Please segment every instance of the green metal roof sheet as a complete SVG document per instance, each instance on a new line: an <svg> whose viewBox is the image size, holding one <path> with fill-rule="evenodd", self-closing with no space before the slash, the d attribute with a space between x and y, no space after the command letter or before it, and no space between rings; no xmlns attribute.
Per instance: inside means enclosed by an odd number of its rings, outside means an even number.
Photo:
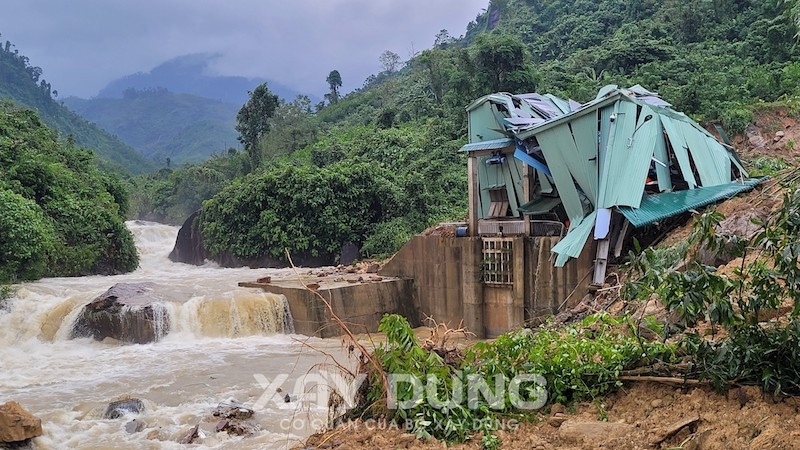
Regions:
<svg viewBox="0 0 800 450"><path fill-rule="evenodd" d="M627 218L634 227L640 227L703 206L732 197L739 193L750 190L756 185L766 180L768 177L750 179L743 182L735 182L713 186L652 195L645 195L640 204L639 208L634 208L623 206L617 208Z"/></svg>
<svg viewBox="0 0 800 450"><path fill-rule="evenodd" d="M561 204L561 199L558 197L540 197L518 207L518 212L528 215L532 215L548 213L554 208Z"/></svg>
<svg viewBox="0 0 800 450"><path fill-rule="evenodd" d="M476 142L467 144L463 146L459 149L459 152L468 152L486 150L498 150L503 148L515 146L515 141L510 138L503 138L501 139L497 139L486 141Z"/></svg>

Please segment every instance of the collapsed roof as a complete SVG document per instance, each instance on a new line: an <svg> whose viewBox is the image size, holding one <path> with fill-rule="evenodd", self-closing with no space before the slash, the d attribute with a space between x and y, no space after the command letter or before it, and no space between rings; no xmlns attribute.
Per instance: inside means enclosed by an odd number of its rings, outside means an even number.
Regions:
<svg viewBox="0 0 800 450"><path fill-rule="evenodd" d="M747 179L748 175L730 145L720 142L709 132L655 94L638 85L625 89L610 85L600 90L595 99L583 104L549 95L496 93L482 97L467 107L469 122L469 142L460 150L483 156L481 191L521 183L518 168L520 163L531 167L533 186L524 203L519 197L520 188L509 187L510 210L502 209L503 215L514 217L539 214L562 206L569 225L568 232L553 250L557 254L556 265L561 266L570 258L580 254L593 229L595 239L606 239L613 210L619 212L636 228L719 200L751 188L761 180ZM497 217L498 208L487 209L489 202L484 201L482 218ZM498 182L504 172L510 174L509 183ZM513 152L514 158L505 159L505 152ZM494 178L494 184L484 181ZM503 172L503 164L510 166Z"/></svg>

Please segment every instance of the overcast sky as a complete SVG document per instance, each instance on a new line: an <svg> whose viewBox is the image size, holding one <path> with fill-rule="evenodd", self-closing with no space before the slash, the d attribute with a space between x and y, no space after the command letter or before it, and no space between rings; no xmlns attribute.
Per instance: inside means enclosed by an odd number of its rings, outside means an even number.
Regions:
<svg viewBox="0 0 800 450"><path fill-rule="evenodd" d="M159 64L178 56L195 53L220 53L212 69L217 74L270 78L302 92L321 96L328 89L325 79L332 68L341 71L344 93L361 86L366 77L382 70L378 58L386 49L395 52L405 61L412 52L430 48L438 31L445 28L455 37L463 35L469 22L489 4L488 0L70 0L3 0L0 6L0 41L10 40L20 52L30 58L30 64L43 68L43 76L61 96L92 97L110 81L135 72L147 72Z"/></svg>

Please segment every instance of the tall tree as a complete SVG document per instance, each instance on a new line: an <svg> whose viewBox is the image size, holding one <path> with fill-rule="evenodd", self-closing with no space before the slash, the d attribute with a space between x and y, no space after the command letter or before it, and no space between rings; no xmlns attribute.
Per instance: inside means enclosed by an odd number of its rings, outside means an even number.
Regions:
<svg viewBox="0 0 800 450"><path fill-rule="evenodd" d="M270 119L274 114L279 104L279 98L269 90L266 82L249 92L250 97L237 114L237 123L235 128L239 133L239 140L250 157L251 164L253 169L259 166L261 159L259 144L261 139L270 129Z"/></svg>
<svg viewBox="0 0 800 450"><path fill-rule="evenodd" d="M395 72L397 68L400 63L400 57L397 53L387 50L381 54L379 60L384 70L384 72L390 74Z"/></svg>
<svg viewBox="0 0 800 450"><path fill-rule="evenodd" d="M325 95L329 102L329 103L334 104L338 102L339 96L339 89L342 85L342 79L340 73L336 70L332 70L326 79L329 85L330 89L330 93Z"/></svg>

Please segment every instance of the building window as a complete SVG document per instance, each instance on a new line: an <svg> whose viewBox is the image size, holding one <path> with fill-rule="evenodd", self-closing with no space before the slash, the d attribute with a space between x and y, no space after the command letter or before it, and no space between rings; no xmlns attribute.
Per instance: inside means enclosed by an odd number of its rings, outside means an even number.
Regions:
<svg viewBox="0 0 800 450"><path fill-rule="evenodd" d="M482 276L484 284L499 285L513 285L513 242L512 238L483 238L482 261Z"/></svg>

